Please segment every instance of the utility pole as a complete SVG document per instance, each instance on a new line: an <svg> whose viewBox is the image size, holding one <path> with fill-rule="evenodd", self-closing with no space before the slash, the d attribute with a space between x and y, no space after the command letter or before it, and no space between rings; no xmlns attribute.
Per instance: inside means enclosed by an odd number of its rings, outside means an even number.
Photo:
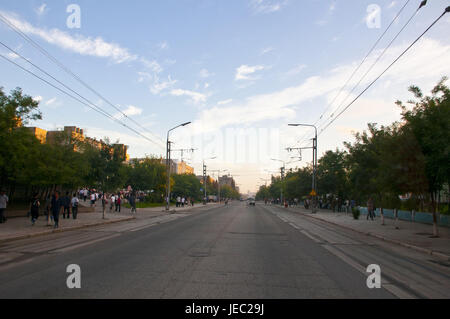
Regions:
<svg viewBox="0 0 450 319"><path fill-rule="evenodd" d="M186 122L184 123L179 125L171 129L167 132L166 149L166 166L167 174L166 172L167 177L166 190L166 209L168 212L170 205L170 151L171 143L169 139L169 135L171 131L179 127L184 126L185 126L191 123L192 122Z"/></svg>
<svg viewBox="0 0 450 319"><path fill-rule="evenodd" d="M313 148L312 146L313 152L313 167L312 186L312 190L310 194L313 198L312 213L316 213L317 197L317 185L316 181L317 161L317 129L315 125L307 124L287 124L290 126L304 126L313 127L315 130L315 136L313 139Z"/></svg>
<svg viewBox="0 0 450 319"><path fill-rule="evenodd" d="M282 162L283 164L283 165L280 169L281 177L280 175L281 182L280 197L280 201L282 205L284 204L283 201L283 192L284 180L284 176L286 164L286 162L282 160L276 159L272 159L270 160Z"/></svg>
<svg viewBox="0 0 450 319"><path fill-rule="evenodd" d="M203 181L204 191L204 199L203 204L206 205L207 198L206 191L206 166L203 160L203 179L204 183Z"/></svg>

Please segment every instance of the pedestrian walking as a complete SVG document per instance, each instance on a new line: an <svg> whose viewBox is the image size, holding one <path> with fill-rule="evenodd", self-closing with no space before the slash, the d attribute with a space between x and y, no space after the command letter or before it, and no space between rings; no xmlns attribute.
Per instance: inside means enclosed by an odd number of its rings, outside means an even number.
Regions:
<svg viewBox="0 0 450 319"><path fill-rule="evenodd" d="M115 197L113 193L110 198L110 212L111 214L113 210L113 206L115 205Z"/></svg>
<svg viewBox="0 0 450 319"><path fill-rule="evenodd" d="M0 193L0 223L2 223L6 222L5 212L6 210L9 199L4 190L1 190Z"/></svg>
<svg viewBox="0 0 450 319"><path fill-rule="evenodd" d="M116 213L117 211L120 212L121 210L121 197L120 193L118 193L115 201L116 205L114 206L116 206L115 209Z"/></svg>
<svg viewBox="0 0 450 319"><path fill-rule="evenodd" d="M76 219L77 217L78 210L79 200L76 196L76 194L73 194L73 198L71 199L71 203L72 213L73 219Z"/></svg>
<svg viewBox="0 0 450 319"><path fill-rule="evenodd" d="M129 197L129 201L131 208L131 213L136 213L136 195L132 192Z"/></svg>
<svg viewBox="0 0 450 319"><path fill-rule="evenodd" d="M179 207L181 204L181 198L179 195L176 199L176 207Z"/></svg>
<svg viewBox="0 0 450 319"><path fill-rule="evenodd" d="M31 220L32 226L34 225L39 216L39 208L40 204L38 196L38 193L35 193L32 199L31 198L30 209Z"/></svg>
<svg viewBox="0 0 450 319"><path fill-rule="evenodd" d="M63 216L64 220L66 217L66 213L67 213L67 217L69 220L70 216L70 206L71 200L69 196L69 192L66 192L65 196L62 198L63 208Z"/></svg>
<svg viewBox="0 0 450 319"><path fill-rule="evenodd" d="M96 197L96 195L93 191L90 196L90 205L91 207L95 207Z"/></svg>
<svg viewBox="0 0 450 319"><path fill-rule="evenodd" d="M101 198L102 208L102 216L103 220L105 218L105 214L107 202L107 200L104 193L102 194L100 194L99 197Z"/></svg>
<svg viewBox="0 0 450 319"><path fill-rule="evenodd" d="M184 196L181 200L182 207L184 207L185 203L185 198Z"/></svg>
<svg viewBox="0 0 450 319"><path fill-rule="evenodd" d="M368 214L366 218L368 220L370 217L373 222L374 218L374 203L372 197L369 197L368 201L367 202L367 206Z"/></svg>
<svg viewBox="0 0 450 319"><path fill-rule="evenodd" d="M59 195L59 191L55 191L54 195L52 196L51 205L51 210L54 222L54 228L58 228L59 226L59 216L62 205L62 201Z"/></svg>

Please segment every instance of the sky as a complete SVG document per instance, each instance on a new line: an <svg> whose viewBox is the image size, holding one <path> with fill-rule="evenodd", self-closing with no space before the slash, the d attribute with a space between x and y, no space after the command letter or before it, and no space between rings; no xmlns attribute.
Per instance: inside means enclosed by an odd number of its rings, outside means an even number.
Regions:
<svg viewBox="0 0 450 319"><path fill-rule="evenodd" d="M28 124L50 130L74 125L84 129L86 135L100 139L105 137L128 145L130 157L165 156L165 144L168 130L190 120L190 125L171 130L172 158L181 160L181 152L176 150L193 148L194 152L183 152L183 159L195 168L196 174L201 175L203 160L214 177L220 169L234 177L242 193L253 192L279 170L285 160L287 169L308 165L312 160L311 150L287 152L287 147L311 147L314 129L310 127L288 127L289 123L317 124L319 130L318 143L319 158L326 150L344 149L343 141L354 141L353 133L366 129L369 122L387 125L400 119L400 110L395 104L396 99L405 101L413 97L407 90L410 85L418 85L427 93L445 75L450 75L450 14L446 15L382 77L338 118L334 116L372 81L444 11L449 2L445 0L429 0L388 48L389 43L417 9L421 1L303 0L255 0L77 1L0 0L0 14L101 95L107 102L78 82L16 33L0 21L0 41L16 51L112 116L142 134L138 134L113 120L98 113L0 58L0 85L7 92L18 87L39 101L44 119ZM345 87L345 83L399 11L407 3L405 9ZM41 76L46 77L1 45L0 54ZM321 131L332 118L333 123Z"/></svg>

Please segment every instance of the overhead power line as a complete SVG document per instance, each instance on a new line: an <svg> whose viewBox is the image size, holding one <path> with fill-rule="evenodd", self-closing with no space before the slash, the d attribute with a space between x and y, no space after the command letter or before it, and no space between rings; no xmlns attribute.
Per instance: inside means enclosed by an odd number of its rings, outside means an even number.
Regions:
<svg viewBox="0 0 450 319"><path fill-rule="evenodd" d="M92 103L87 103L57 86L24 67L13 61L4 55L0 53L0 57L4 59L14 65L42 81L48 85L56 89L66 95L97 112L102 115L106 116L116 122L129 129L138 135L153 143L155 142L136 130L134 128L130 127L113 116L106 112L100 108L91 106ZM76 92L74 93L79 95ZM88 100L82 97L83 99Z"/></svg>
<svg viewBox="0 0 450 319"><path fill-rule="evenodd" d="M104 97L100 93L94 89L84 81L76 74L67 67L52 55L44 48L28 36L23 32L3 15L0 12L0 20L4 23L11 29L18 34L24 39L37 49L50 60L60 68L70 75L74 78L85 87L96 95L119 112L126 118L134 123L142 129L146 131L155 138L158 139L159 146L163 148L165 144L160 138L151 132L146 128L127 115L119 108Z"/></svg>
<svg viewBox="0 0 450 319"><path fill-rule="evenodd" d="M391 46L392 44L409 24L412 20L417 14L420 8L421 8L427 3L423 1L422 2L415 12L412 15L395 36L384 49L379 55L369 68L363 75L360 79L353 87L350 92L349 91L345 98L332 114L331 113L330 118L332 118L337 111L342 107L349 97L360 84L367 75L374 67L380 60Z"/></svg>
<svg viewBox="0 0 450 319"><path fill-rule="evenodd" d="M361 67L385 35L394 23L398 18L408 4L409 4L410 0L405 2L405 3L397 13L385 30L379 37L375 42L368 52L346 81L332 100L327 106L325 110L314 123L315 126L319 122L332 106L333 104L347 86L348 84L353 78L356 73ZM310 137L310 133L308 132L296 143L300 144L308 138ZM425 0L421 2L419 7L413 16L414 16L419 9L425 5L427 1ZM399 33L395 36L398 37ZM349 97L347 96L344 101Z"/></svg>
<svg viewBox="0 0 450 319"><path fill-rule="evenodd" d="M321 129L319 135L326 129L342 114L356 101L380 78L413 46L443 17L446 13L450 12L450 6L444 10L444 11L428 28L409 45L391 64L379 75L356 97L341 111L337 114L337 116L332 119L325 127Z"/></svg>

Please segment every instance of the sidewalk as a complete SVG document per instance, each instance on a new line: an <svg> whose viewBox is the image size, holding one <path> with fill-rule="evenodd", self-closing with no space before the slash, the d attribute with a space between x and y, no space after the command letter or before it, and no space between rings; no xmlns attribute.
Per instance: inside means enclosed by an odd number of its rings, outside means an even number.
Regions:
<svg viewBox="0 0 450 319"><path fill-rule="evenodd" d="M450 229L447 227L439 227L439 238L431 238L432 234L432 225L403 221L396 221L392 219L385 218L385 225L381 225L381 219L377 216L374 221L366 220L366 215L361 215L359 220L355 220L351 214L332 212L325 210L320 210L313 214L308 210L298 207L290 207L289 210L293 212L301 213L305 216L327 222L390 242L410 248L448 260L450 260Z"/></svg>
<svg viewBox="0 0 450 319"><path fill-rule="evenodd" d="M63 219L62 213L60 216L59 228L55 229L53 227L53 223L51 222L52 226L47 226L46 215L40 215L34 226L31 226L31 219L26 217L19 217L8 219L6 223L0 224L0 243L8 241L26 238L44 235L59 232L74 230L82 228L136 219L134 216L128 216L121 214L105 214L105 219L102 219L102 212L97 211L90 213L78 213L77 219L73 220L72 215L70 219Z"/></svg>

